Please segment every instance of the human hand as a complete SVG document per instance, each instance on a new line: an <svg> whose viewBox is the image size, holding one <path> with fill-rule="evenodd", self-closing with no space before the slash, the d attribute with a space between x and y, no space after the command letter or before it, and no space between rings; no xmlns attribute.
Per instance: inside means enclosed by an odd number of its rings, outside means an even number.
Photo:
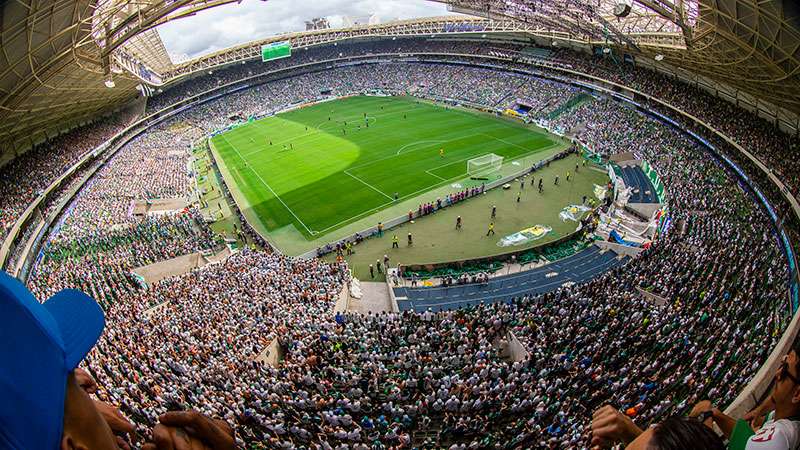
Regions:
<svg viewBox="0 0 800 450"><path fill-rule="evenodd" d="M634 440L643 431L634 424L632 420L622 413L609 405L605 405L594 412L591 425L592 438L591 443L593 447L608 447L617 442L622 442L627 444Z"/></svg>
<svg viewBox="0 0 800 450"><path fill-rule="evenodd" d="M234 450L236 446L234 436L234 431L227 422L217 419L210 419L196 411L189 411L185 412L167 412L159 417L160 423L153 429L153 443L144 444L141 450Z"/></svg>
<svg viewBox="0 0 800 450"><path fill-rule="evenodd" d="M130 448L120 435L128 435L134 443L136 442L135 435L135 426L114 406L98 400L93 400L94 403L97 410L109 426L114 434L118 436L117 441L123 449Z"/></svg>
<svg viewBox="0 0 800 450"><path fill-rule="evenodd" d="M747 421L750 426L754 431L759 429L763 425L765 417L757 409L749 412L744 415L743 419ZM715 414L717 413L717 410L714 410Z"/></svg>
<svg viewBox="0 0 800 450"><path fill-rule="evenodd" d="M109 426L115 433L133 433L135 430L135 426L115 407L99 400L93 400L98 411Z"/></svg>
<svg viewBox="0 0 800 450"><path fill-rule="evenodd" d="M97 390L97 385L95 379L86 370L79 368L75 368L73 372L75 378L78 385L88 394L94 394Z"/></svg>

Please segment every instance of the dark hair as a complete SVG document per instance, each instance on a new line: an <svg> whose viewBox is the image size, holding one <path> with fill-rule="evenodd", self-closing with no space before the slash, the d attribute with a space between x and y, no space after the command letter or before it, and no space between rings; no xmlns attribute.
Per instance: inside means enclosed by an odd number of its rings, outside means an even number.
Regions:
<svg viewBox="0 0 800 450"><path fill-rule="evenodd" d="M648 447L649 450L684 450L688 449L701 450L725 450L726 448L721 438L712 430L695 419L686 417L670 417L655 427L653 431L651 440Z"/></svg>
<svg viewBox="0 0 800 450"><path fill-rule="evenodd" d="M797 357L796 359L795 368L797 374L800 375L800 340L797 340L787 354L787 355L793 351L794 351Z"/></svg>

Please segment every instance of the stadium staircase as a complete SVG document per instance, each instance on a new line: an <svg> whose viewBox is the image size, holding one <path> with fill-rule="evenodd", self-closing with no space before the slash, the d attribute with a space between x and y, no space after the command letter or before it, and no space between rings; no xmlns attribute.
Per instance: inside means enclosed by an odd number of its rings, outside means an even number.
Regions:
<svg viewBox="0 0 800 450"><path fill-rule="evenodd" d="M551 58L551 50L546 48L526 47L521 52L523 56L531 58L543 59L545 60Z"/></svg>
<svg viewBox="0 0 800 450"><path fill-rule="evenodd" d="M547 120L554 120L564 113L577 107L591 99L590 95L584 93L580 93L574 95L568 100L559 106L554 110L547 115Z"/></svg>
<svg viewBox="0 0 800 450"><path fill-rule="evenodd" d="M132 101L128 106L129 110L133 117L131 122L140 118L144 117L146 112L146 97L141 97Z"/></svg>
<svg viewBox="0 0 800 450"><path fill-rule="evenodd" d="M505 107L509 108L514 105L509 105L509 102L514 100L517 92L520 87L528 81L521 79L516 82L516 84L506 91L505 95L500 99L492 106L506 105Z"/></svg>

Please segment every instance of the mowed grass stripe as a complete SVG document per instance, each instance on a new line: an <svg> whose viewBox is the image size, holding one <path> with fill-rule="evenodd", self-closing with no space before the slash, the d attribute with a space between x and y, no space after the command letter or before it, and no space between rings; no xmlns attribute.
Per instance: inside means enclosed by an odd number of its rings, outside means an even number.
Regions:
<svg viewBox="0 0 800 450"><path fill-rule="evenodd" d="M478 113L440 107L408 97L351 97L294 110L248 124L213 138L213 142L232 174L235 183L269 231L292 225L308 238L331 231L348 223L391 205L396 193L401 199L410 198L442 185L465 177L468 159L491 153L505 157L507 162L553 146L555 142L545 134L519 124ZM445 158L439 156L439 148L445 148Z"/></svg>
<svg viewBox="0 0 800 450"><path fill-rule="evenodd" d="M253 170L249 164L245 164L245 170L252 172L255 176L268 190L272 196L272 198L278 200L284 207L303 227L309 234L314 234L315 232L309 229L295 213L289 207L279 196L277 196L275 192L269 185L260 175L257 170ZM234 145L230 144L224 136L222 136L223 141L225 141L229 149L234 151L241 161L245 159ZM236 170L238 173L241 169L241 167L237 167Z"/></svg>

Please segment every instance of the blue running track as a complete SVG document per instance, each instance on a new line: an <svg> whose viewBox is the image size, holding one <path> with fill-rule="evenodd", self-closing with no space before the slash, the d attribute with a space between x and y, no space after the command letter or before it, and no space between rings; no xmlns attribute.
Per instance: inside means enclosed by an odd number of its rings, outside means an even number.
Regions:
<svg viewBox="0 0 800 450"><path fill-rule="evenodd" d="M541 294L555 290L567 282L583 283L623 263L630 258L618 260L616 252L608 251L601 255L599 248L593 245L582 252L536 269L493 278L487 284L473 284L442 287L394 288L394 292L400 311L413 310L421 312L429 308L433 311L447 310L493 302L508 301L513 297L528 294Z"/></svg>

